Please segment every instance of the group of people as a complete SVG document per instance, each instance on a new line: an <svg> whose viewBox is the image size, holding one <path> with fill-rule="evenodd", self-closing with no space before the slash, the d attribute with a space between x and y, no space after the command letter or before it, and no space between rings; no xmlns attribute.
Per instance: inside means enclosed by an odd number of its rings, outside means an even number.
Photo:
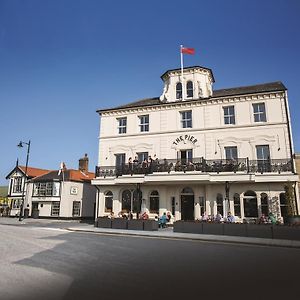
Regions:
<svg viewBox="0 0 300 300"><path fill-rule="evenodd" d="M201 220L203 222L213 222L220 223L224 222L231 223L235 223L235 219L234 215L231 214L231 212L228 212L227 217L223 217L221 213L220 214L219 210L215 216L211 215L209 215L205 212L206 213L203 213Z"/></svg>
<svg viewBox="0 0 300 300"><path fill-rule="evenodd" d="M123 211L121 211L117 214L117 218L121 218L129 220L132 220L134 217L132 212L131 211L127 212ZM137 218L140 219L145 220L149 219L149 216L147 212L146 211L141 214L137 214ZM107 216L107 217L111 219L115 218L115 215L113 211Z"/></svg>
<svg viewBox="0 0 300 300"><path fill-rule="evenodd" d="M267 217L265 214L262 214L258 221L258 224L276 224L277 222L276 217L270 212Z"/></svg>

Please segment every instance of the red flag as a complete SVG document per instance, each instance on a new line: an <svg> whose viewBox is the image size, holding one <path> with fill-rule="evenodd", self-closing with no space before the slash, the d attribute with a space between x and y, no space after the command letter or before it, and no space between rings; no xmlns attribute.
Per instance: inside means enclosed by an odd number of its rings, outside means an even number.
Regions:
<svg viewBox="0 0 300 300"><path fill-rule="evenodd" d="M195 54L195 49L194 48L190 48L182 47L181 49L181 53L186 54L191 54L191 55Z"/></svg>

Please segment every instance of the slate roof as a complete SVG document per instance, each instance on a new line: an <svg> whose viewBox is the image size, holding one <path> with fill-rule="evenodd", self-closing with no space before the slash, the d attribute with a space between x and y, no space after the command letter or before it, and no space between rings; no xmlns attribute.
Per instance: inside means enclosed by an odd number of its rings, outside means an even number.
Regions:
<svg viewBox="0 0 300 300"><path fill-rule="evenodd" d="M273 82L255 85L238 87L225 89L214 90L211 98L209 99L230 96L236 96L250 94L254 94L266 92L283 91L287 90L283 83L279 81ZM97 110L98 113L113 110L138 107L152 106L164 104L167 102L161 102L158 96L153 98L149 98L143 99L112 108ZM198 100L190 100L191 102Z"/></svg>
<svg viewBox="0 0 300 300"><path fill-rule="evenodd" d="M89 182L93 179L95 178L95 174L91 172L83 173L82 171L78 170L70 169L68 169L63 172L62 172L58 175L59 170L55 170L51 171L46 174L36 177L30 181L35 182L41 182L57 180L60 181L70 181L85 182Z"/></svg>

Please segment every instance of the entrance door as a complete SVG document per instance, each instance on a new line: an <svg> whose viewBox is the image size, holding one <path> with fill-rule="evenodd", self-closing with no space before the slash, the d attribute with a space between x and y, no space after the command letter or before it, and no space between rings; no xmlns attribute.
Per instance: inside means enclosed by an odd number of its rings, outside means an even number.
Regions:
<svg viewBox="0 0 300 300"><path fill-rule="evenodd" d="M32 202L32 211L37 210L38 210L38 202Z"/></svg>
<svg viewBox="0 0 300 300"><path fill-rule="evenodd" d="M190 188L185 188L182 190L181 197L181 219L184 220L194 220L194 194L192 189Z"/></svg>
<svg viewBox="0 0 300 300"><path fill-rule="evenodd" d="M189 150L179 150L181 151L177 154L179 155L178 159L180 159L182 164L187 164L188 162L192 162L193 157L192 156L192 149L187 149Z"/></svg>

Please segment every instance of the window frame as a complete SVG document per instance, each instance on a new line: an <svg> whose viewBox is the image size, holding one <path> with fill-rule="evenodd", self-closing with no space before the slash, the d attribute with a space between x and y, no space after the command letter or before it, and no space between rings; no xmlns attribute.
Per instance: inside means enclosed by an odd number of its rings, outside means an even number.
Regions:
<svg viewBox="0 0 300 300"><path fill-rule="evenodd" d="M150 213L159 214L159 205L160 199L159 192L156 190L152 190L149 197L149 211Z"/></svg>
<svg viewBox="0 0 300 300"><path fill-rule="evenodd" d="M227 106L223 106L224 125L234 125L236 124L235 115L235 106L233 105L229 105ZM230 112L231 107L233 110L233 112ZM228 122L226 121L227 119L228 121Z"/></svg>
<svg viewBox="0 0 300 300"><path fill-rule="evenodd" d="M187 81L186 86L186 90L187 96L186 94L187 98L193 98L194 94L194 88L193 83L190 79L189 81ZM190 92L190 96L189 94ZM190 85L192 86L189 86Z"/></svg>
<svg viewBox="0 0 300 300"><path fill-rule="evenodd" d="M72 212L72 216L75 217L80 217L81 215L81 201L73 201Z"/></svg>
<svg viewBox="0 0 300 300"><path fill-rule="evenodd" d="M13 185L13 193L20 193L22 192L22 188L23 178L22 176L16 176L15 178L14 176Z"/></svg>
<svg viewBox="0 0 300 300"><path fill-rule="evenodd" d="M226 146L224 147L225 155L225 159L228 160L237 160L238 158L238 150L237 146ZM236 157L233 157L232 154L232 150L235 149L236 151ZM230 157L227 157L228 151L230 152Z"/></svg>
<svg viewBox="0 0 300 300"><path fill-rule="evenodd" d="M114 211L113 210L113 193L109 190L104 193L104 210L106 213ZM107 205L108 203L108 201L110 201L109 204L111 204L112 205Z"/></svg>
<svg viewBox="0 0 300 300"><path fill-rule="evenodd" d="M183 129L189 128L193 128L192 125L192 110L187 110L183 111L180 111L181 123L181 128L185 128ZM190 116L186 115L190 113Z"/></svg>
<svg viewBox="0 0 300 300"><path fill-rule="evenodd" d="M183 99L182 95L183 96L182 82L181 84L181 82L177 82L176 85L176 92L175 96L176 94L176 99Z"/></svg>
<svg viewBox="0 0 300 300"><path fill-rule="evenodd" d="M58 201L53 201L51 204L51 216L59 216L60 212L60 202Z"/></svg>
<svg viewBox="0 0 300 300"><path fill-rule="evenodd" d="M140 131L141 132L149 132L149 114L145 114L147 115L140 115L139 117L140 125L139 123Z"/></svg>
<svg viewBox="0 0 300 300"><path fill-rule="evenodd" d="M254 124L255 123L260 123L267 122L266 109L266 107L265 102L261 102L257 103L252 103L253 115ZM260 106L263 107L263 111L260 110ZM257 107L258 111L255 111L255 107Z"/></svg>
<svg viewBox="0 0 300 300"><path fill-rule="evenodd" d="M121 118L117 118L118 124L118 134L126 134L127 132L127 117L119 117ZM125 121L124 123L126 124L123 124L123 122L124 120Z"/></svg>

